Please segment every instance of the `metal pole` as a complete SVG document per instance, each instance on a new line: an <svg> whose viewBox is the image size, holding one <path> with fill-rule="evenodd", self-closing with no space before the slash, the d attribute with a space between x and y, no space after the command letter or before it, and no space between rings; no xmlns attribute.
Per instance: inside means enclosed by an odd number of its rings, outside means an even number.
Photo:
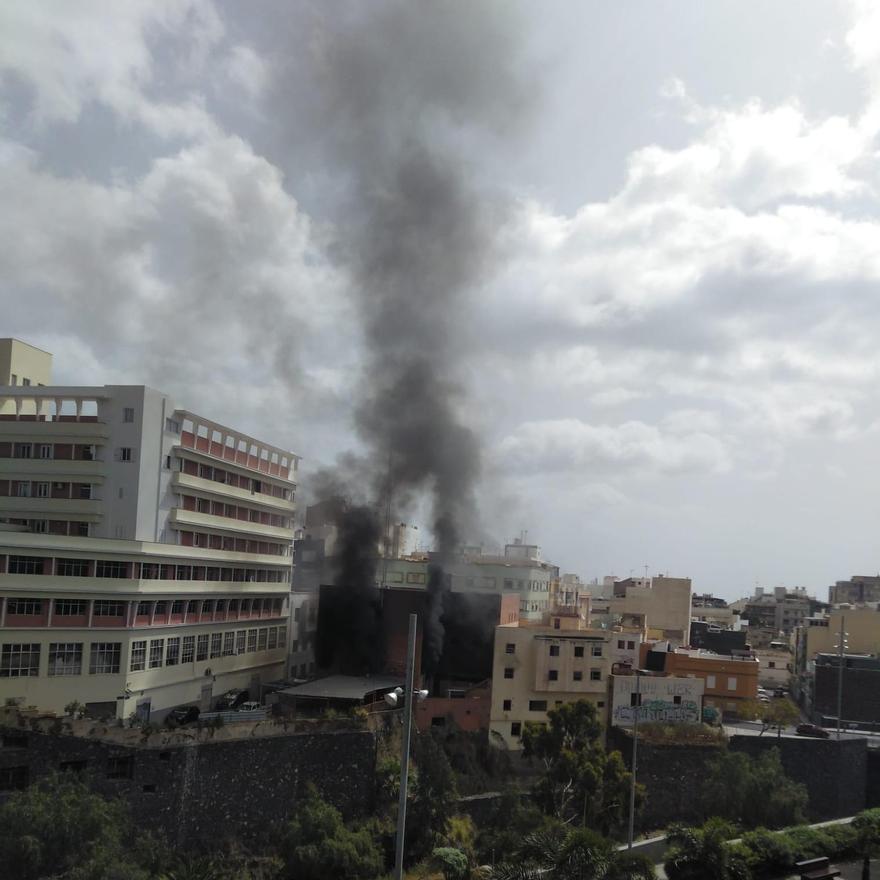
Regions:
<svg viewBox="0 0 880 880"><path fill-rule="evenodd" d="M417 614L409 614L409 623L405 692L403 696L404 704L403 729L401 751L401 774L395 855L394 880L403 880L404 839L405 835L409 759L413 704L415 700L414 691L414 674L417 624Z"/></svg>
<svg viewBox="0 0 880 880"><path fill-rule="evenodd" d="M638 721L640 706L640 674L638 668L636 671L636 702L634 716L633 731L632 757L629 814L628 839L628 850L633 848L635 807L636 785L637 750Z"/></svg>
<svg viewBox="0 0 880 880"><path fill-rule="evenodd" d="M844 658L845 634L844 626L845 624L845 618L842 614L841 619L839 641L838 670L837 718L837 739L841 740L842 697Z"/></svg>

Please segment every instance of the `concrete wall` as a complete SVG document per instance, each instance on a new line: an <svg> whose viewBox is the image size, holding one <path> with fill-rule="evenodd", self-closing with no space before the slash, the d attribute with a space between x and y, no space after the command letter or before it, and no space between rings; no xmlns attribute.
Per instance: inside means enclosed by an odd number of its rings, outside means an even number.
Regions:
<svg viewBox="0 0 880 880"><path fill-rule="evenodd" d="M144 829L164 832L175 844L201 843L216 848L224 839L254 840L291 816L311 781L323 796L348 816L368 813L373 807L376 745L375 733L365 731L301 733L185 745L134 747L87 738L34 732L27 728L0 728L4 744L23 737L25 747L0 746L0 768L28 767L30 782L60 769L62 762L79 762L96 790L108 796L122 796L129 805L135 824ZM108 779L112 759L126 759L132 778Z"/></svg>
<svg viewBox="0 0 880 880"><path fill-rule="evenodd" d="M771 748L779 748L783 768L790 778L805 785L809 796L809 818L816 821L853 815L866 807L867 748L865 739L843 740L826 740L791 737L779 739L773 737L733 736L730 741L730 749L755 756Z"/></svg>

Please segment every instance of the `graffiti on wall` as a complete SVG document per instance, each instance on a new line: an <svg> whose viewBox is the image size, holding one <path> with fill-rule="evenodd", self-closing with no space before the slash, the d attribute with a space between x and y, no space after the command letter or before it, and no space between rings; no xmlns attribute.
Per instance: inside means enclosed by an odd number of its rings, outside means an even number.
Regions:
<svg viewBox="0 0 880 880"><path fill-rule="evenodd" d="M697 723L700 719L700 711L698 703L692 700L684 700L680 703L657 699L644 702L638 708L638 722ZM617 705L613 711L613 721L618 724L629 725L634 723L636 707L629 705Z"/></svg>

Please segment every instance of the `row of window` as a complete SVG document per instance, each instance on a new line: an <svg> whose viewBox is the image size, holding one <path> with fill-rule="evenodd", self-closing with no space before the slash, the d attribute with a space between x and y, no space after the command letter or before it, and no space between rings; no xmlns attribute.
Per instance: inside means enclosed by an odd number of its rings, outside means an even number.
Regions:
<svg viewBox="0 0 880 880"><path fill-rule="evenodd" d="M260 614L265 612L280 615L284 607L284 597L262 598L142 601L137 604L137 616L164 617L170 612L172 616L182 615L193 616L218 613L237 614L241 613ZM88 600L61 599L47 600L36 598L9 598L6 605L8 615L19 615L38 616L43 614L47 603L54 600L53 613L57 617L72 616L85 616L88 612ZM112 600L92 600L92 616L116 618L125 617L127 602Z"/></svg>
<svg viewBox="0 0 880 880"><path fill-rule="evenodd" d="M22 526L34 533L81 537L90 537L91 529L89 522L68 520L55 520L20 518L5 518L1 521L14 525Z"/></svg>
<svg viewBox="0 0 880 880"><path fill-rule="evenodd" d="M284 487L277 486L267 481L252 478L230 471L204 464L198 464L188 459L181 460L180 469L183 473L248 491L254 494L264 494L285 500L291 500L293 496L292 490Z"/></svg>
<svg viewBox="0 0 880 880"><path fill-rule="evenodd" d="M591 650L590 656L595 657L603 657L603 649L601 644L595 644L590 646ZM585 646L581 645L573 645L573 655L576 659L585 657ZM560 656L560 645L554 644L548 646L548 652L549 656L554 657ZM516 654L516 643L505 643L505 654Z"/></svg>
<svg viewBox="0 0 880 880"><path fill-rule="evenodd" d="M548 704L546 700L530 700L528 704L529 711L536 712L546 712L548 708ZM511 723L511 735L518 738L522 732L522 721L515 721ZM507 712L512 711L513 705L512 700L508 699L503 700L503 711ZM596 701L596 707L602 709L605 705L605 701ZM560 700L556 700L554 704L556 708L560 707L564 702Z"/></svg>
<svg viewBox="0 0 880 880"><path fill-rule="evenodd" d="M131 646L130 670L134 672L215 658L287 647L287 626L246 629L190 636L154 639L148 640L134 640ZM37 677L40 673L41 647L40 643L4 643L0 649L0 678ZM57 642L49 644L47 676L80 676L83 672L84 642ZM121 671L122 642L92 642L89 647L89 674L115 674Z"/></svg>
<svg viewBox="0 0 880 880"><path fill-rule="evenodd" d="M95 446L90 444L62 444L18 442L10 444L0 444L0 457L12 457L18 459L30 459L37 458L45 460L57 459L70 460L95 460Z"/></svg>
<svg viewBox="0 0 880 880"><path fill-rule="evenodd" d="M132 672L200 661L213 658L238 655L286 647L287 626L232 630L188 636L132 641L130 668Z"/></svg>
<svg viewBox="0 0 880 880"><path fill-rule="evenodd" d="M7 570L10 574L34 575L53 574L57 576L114 578L152 580L185 580L225 582L283 583L289 580L290 573L289 568L277 569L225 567L217 566L188 565L65 558L39 557L10 555L8 559Z"/></svg>
<svg viewBox="0 0 880 880"><path fill-rule="evenodd" d="M185 495L181 495L181 504L184 509L210 515L275 527L290 528L290 518L280 515L233 504Z"/></svg>
<svg viewBox="0 0 880 880"><path fill-rule="evenodd" d="M92 486L88 483L57 482L24 480L14 480L9 482L8 490L0 491L0 495L8 497L59 499L73 499L88 500L92 498ZM0 486L5 486L6 481L1 481Z"/></svg>
<svg viewBox="0 0 880 880"><path fill-rule="evenodd" d="M590 669L589 681L602 681L602 671L599 669ZM549 669L547 673L547 681L559 681L559 671L556 669ZM514 679L516 670L512 667L505 667L503 673L504 679ZM578 682L583 681L583 670L573 670L572 675L572 680Z"/></svg>
<svg viewBox="0 0 880 880"><path fill-rule="evenodd" d="M0 678L34 677L40 675L41 644L37 643L4 643L0 649ZM82 673L84 643L49 643L48 676L78 675ZM119 673L120 669L121 655L121 642L94 642L90 644L89 661L89 674Z"/></svg>

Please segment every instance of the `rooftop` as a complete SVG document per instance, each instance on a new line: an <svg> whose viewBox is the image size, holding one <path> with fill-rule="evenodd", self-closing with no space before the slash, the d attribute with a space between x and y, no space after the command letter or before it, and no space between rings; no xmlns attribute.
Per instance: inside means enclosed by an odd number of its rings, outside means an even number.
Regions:
<svg viewBox="0 0 880 880"><path fill-rule="evenodd" d="M403 679L399 677L330 675L307 683L283 689L279 693L299 698L353 700L362 700L370 693L390 690L404 684Z"/></svg>

